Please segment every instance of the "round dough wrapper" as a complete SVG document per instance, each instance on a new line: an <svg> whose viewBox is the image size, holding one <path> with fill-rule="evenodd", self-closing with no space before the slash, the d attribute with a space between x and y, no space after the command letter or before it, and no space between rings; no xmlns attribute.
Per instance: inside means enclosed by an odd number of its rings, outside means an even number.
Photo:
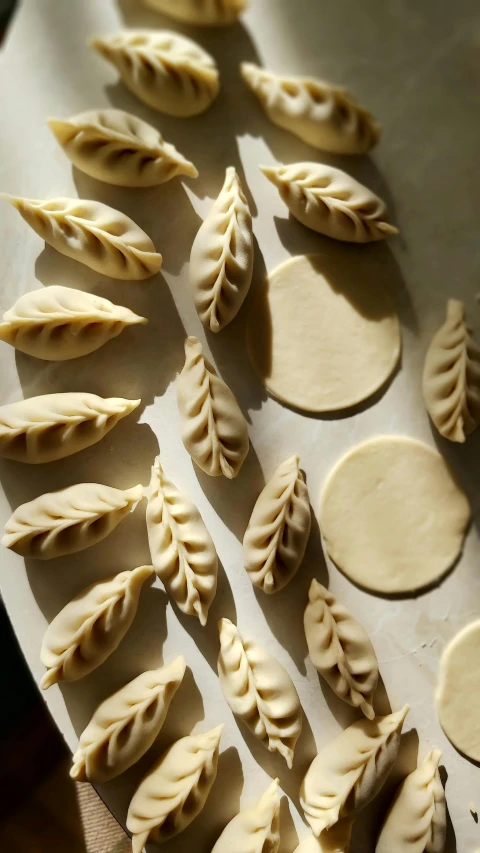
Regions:
<svg viewBox="0 0 480 853"><path fill-rule="evenodd" d="M476 620L458 633L445 649L441 658L438 687L436 694L436 704L440 723L446 735L458 750L475 761L480 762L480 620Z"/></svg>
<svg viewBox="0 0 480 853"><path fill-rule="evenodd" d="M398 363L401 347L400 325L385 282L379 280L378 269L358 254L354 258L336 255L304 255L293 258L277 267L268 277L252 307L247 326L247 346L253 366L267 390L275 397L288 405L310 412L326 412L344 409L366 400L386 382Z"/></svg>
<svg viewBox="0 0 480 853"><path fill-rule="evenodd" d="M453 565L462 549L463 540L470 516L468 499L440 454L421 442L402 436L384 436L361 443L340 460L330 474L323 493L320 517L320 525L329 555L339 568L354 582L375 592L395 594L416 591L436 581Z"/></svg>

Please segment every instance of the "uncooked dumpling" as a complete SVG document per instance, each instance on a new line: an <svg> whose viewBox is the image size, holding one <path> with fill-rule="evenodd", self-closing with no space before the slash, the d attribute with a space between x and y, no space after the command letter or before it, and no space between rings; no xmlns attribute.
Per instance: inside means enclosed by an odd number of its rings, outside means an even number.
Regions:
<svg viewBox="0 0 480 853"><path fill-rule="evenodd" d="M224 725L220 726L204 733L197 733L178 740L165 752L147 774L137 789L130 803L126 822L127 828L132 835L132 853L141 853L146 843L160 844L175 836L187 827L203 808L216 776L217 770L219 745Z"/></svg>
<svg viewBox="0 0 480 853"><path fill-rule="evenodd" d="M456 635L443 652L440 663L439 678L436 694L436 704L440 723L446 735L458 750L474 761L480 762L480 619L468 625Z"/></svg>
<svg viewBox="0 0 480 853"><path fill-rule="evenodd" d="M225 25L234 23L239 15L247 7L247 0L143 0L145 6L188 24L211 26Z"/></svg>
<svg viewBox="0 0 480 853"><path fill-rule="evenodd" d="M185 447L194 461L203 471L211 476L225 475L230 480L237 475L247 455L249 447L248 426L244 416L232 392L225 383L217 374L212 364L204 357L201 343L194 336L185 339L185 364L177 381L177 398L181 424L181 435Z"/></svg>
<svg viewBox="0 0 480 853"><path fill-rule="evenodd" d="M58 198L43 201L3 195L3 198L11 203L35 232L44 240L60 253L89 267L95 271L106 276L124 280L143 280L156 274L161 268L162 258L146 233L126 215L100 202L71 198Z"/></svg>
<svg viewBox="0 0 480 853"><path fill-rule="evenodd" d="M92 177L110 184L127 187L149 187L162 184L179 175L195 178L199 175L194 165L183 157L172 144L165 141L159 131L136 116L118 109L105 109L84 112L67 119L49 119L48 124L67 156L76 167Z"/></svg>
<svg viewBox="0 0 480 853"><path fill-rule="evenodd" d="M52 621L46 631L39 657L47 669L40 686L45 689L60 681L76 681L100 666L117 647L131 625L135 616L142 585L153 573L153 566L142 566L133 570L122 572L115 576L89 586L67 604Z"/></svg>
<svg viewBox="0 0 480 853"><path fill-rule="evenodd" d="M185 660L181 655L170 664L151 671L144 672L101 703L94 713L90 722L80 736L78 748L74 755L70 776L77 781L96 783L104 783L118 776L140 759L153 743L164 723L170 704L185 674Z"/></svg>
<svg viewBox="0 0 480 853"><path fill-rule="evenodd" d="M219 621L220 651L218 659L218 671L221 688L232 711L271 752L277 751L284 757L288 767L292 767L295 746L302 729L302 711L298 695L292 680L281 664L263 648L252 641L243 638L235 625L225 618Z"/></svg>
<svg viewBox="0 0 480 853"><path fill-rule="evenodd" d="M0 407L0 456L23 462L36 464L54 461L78 452L100 441L119 421L137 408L141 401L118 398L103 398L93 394L78 392L67 392L38 396Z"/></svg>
<svg viewBox="0 0 480 853"><path fill-rule="evenodd" d="M335 466L329 476L323 492L320 514L320 523L327 551L334 562L354 582L368 589L383 593L403 593L418 590L438 580L454 563L461 552L470 514L468 499L440 454L421 442L402 436L383 436L366 441L349 451Z"/></svg>
<svg viewBox="0 0 480 853"><path fill-rule="evenodd" d="M279 591L290 581L297 571L303 559L310 531L311 519L309 496L303 473L300 469L300 459L298 455L294 455L281 464L267 483L258 498L251 515L243 541L243 552L244 564L253 584L269 594Z"/></svg>
<svg viewBox="0 0 480 853"><path fill-rule="evenodd" d="M125 307L117 305L97 295L67 287L53 285L30 292L19 298L12 308L3 315L3 321L0 325L0 340L10 344L22 352L40 359L55 361L67 360L89 354L120 334L125 327L138 324L147 324L147 320Z"/></svg>
<svg viewBox="0 0 480 853"><path fill-rule="evenodd" d="M124 84L141 100L151 107L169 115L180 117L190 117L204 112L217 96L219 89L219 74L214 60L200 45L185 36L165 30L129 30L121 31L111 36L97 36L90 41L91 46L116 67Z"/></svg>
<svg viewBox="0 0 480 853"><path fill-rule="evenodd" d="M349 853L352 828L352 821L348 819L339 820L330 830L325 830L317 837L312 834L304 838L293 853Z"/></svg>
<svg viewBox="0 0 480 853"><path fill-rule="evenodd" d="M275 74L252 63L243 62L240 67L243 79L257 97L269 119L275 124L292 133L303 141L315 148L339 154L365 154L377 143L380 133L380 127L371 114L356 103L351 94L342 88L313 78Z"/></svg>
<svg viewBox="0 0 480 853"><path fill-rule="evenodd" d="M96 483L80 483L55 492L45 494L18 507L6 524L1 544L24 556L39 559L49 559L76 552L92 546L108 536L125 516L132 511L143 496L143 488L141 484L125 491Z"/></svg>
<svg viewBox="0 0 480 853"><path fill-rule="evenodd" d="M211 853L277 853L280 845L280 799L278 789L278 779L274 779L255 805L242 811L232 819L222 832Z"/></svg>
<svg viewBox="0 0 480 853"><path fill-rule="evenodd" d="M372 703L379 675L376 655L367 633L360 624L340 602L325 588L317 580L313 579L309 591L309 599L304 616L304 626L310 657L315 667L338 696L352 706L360 708L367 718L373 719L375 715Z"/></svg>
<svg viewBox="0 0 480 853"><path fill-rule="evenodd" d="M480 423L480 349L473 339L465 320L465 306L460 300L449 299L447 305L447 316L445 322L433 338L426 356L423 375L423 392L426 408L435 426L442 435L452 441L464 442L466 438Z"/></svg>
<svg viewBox="0 0 480 853"><path fill-rule="evenodd" d="M365 807L377 794L383 785L396 759L399 749L402 726L409 709L407 704L401 711L382 717L377 717L372 720L362 719L352 724L319 752L309 768L300 788L300 800L305 816L315 835L319 836L322 831L329 829L341 818L350 817Z"/></svg>
<svg viewBox="0 0 480 853"><path fill-rule="evenodd" d="M288 165L260 167L265 176L276 186L282 199L294 217L308 228L335 239L349 242L362 243L381 240L392 234L398 233L398 229L388 222L388 216L385 203L371 191L345 172L332 166L313 162L301 162Z"/></svg>
<svg viewBox="0 0 480 853"><path fill-rule="evenodd" d="M185 494L181 493L175 485L166 475L157 456L152 470L146 517L148 538L153 566L168 592L184 613L198 617L201 624L206 625L209 608L215 595L217 583L218 559L214 544L197 508Z"/></svg>
<svg viewBox="0 0 480 853"><path fill-rule="evenodd" d="M197 312L204 326L214 332L219 332L236 316L247 295L252 280L253 257L252 219L247 201L234 166L226 169L225 182L219 195L201 226L193 243L190 260L190 278Z"/></svg>

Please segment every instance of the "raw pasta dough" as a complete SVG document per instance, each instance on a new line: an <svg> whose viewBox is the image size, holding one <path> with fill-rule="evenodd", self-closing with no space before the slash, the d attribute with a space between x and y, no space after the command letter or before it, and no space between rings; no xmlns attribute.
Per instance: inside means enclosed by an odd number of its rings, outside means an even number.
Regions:
<svg viewBox="0 0 480 853"><path fill-rule="evenodd" d="M353 266L351 258L316 254L295 257L277 267L269 276L253 304L248 318L247 345L253 366L268 391L284 403L311 412L335 411L355 405L367 399L387 381L398 363L401 345L399 322L385 283L374 276L369 262L356 258Z"/></svg>
<svg viewBox="0 0 480 853"><path fill-rule="evenodd" d="M53 285L30 292L19 298L12 308L5 313L0 328L0 340L5 341L24 353L41 359L54 361L66 360L89 354L120 334L125 327L138 324L147 324L147 320L125 307L114 304L104 297L67 287Z"/></svg>
<svg viewBox="0 0 480 853"><path fill-rule="evenodd" d="M320 523L328 553L337 566L353 581L373 591L385 593L403 593L418 590L438 580L454 563L461 551L470 513L469 500L452 475L445 461L437 452L421 442L402 436L383 436L360 444L340 460L329 475L323 494L320 515Z"/></svg>
<svg viewBox="0 0 480 853"><path fill-rule="evenodd" d="M214 846L212 853L277 853L280 845L280 799L278 789L278 779L274 779L255 805L242 811L231 820L224 830Z"/></svg>
<svg viewBox="0 0 480 853"><path fill-rule="evenodd" d="M480 619L468 625L456 635L443 652L440 663L439 678L436 694L436 703L439 719L444 732L457 749L474 761L480 762Z"/></svg>
<svg viewBox="0 0 480 853"><path fill-rule="evenodd" d="M155 11L158 11L180 21L190 24L211 26L224 25L233 23L245 8L248 0L143 0L144 4Z"/></svg>
<svg viewBox="0 0 480 853"><path fill-rule="evenodd" d="M148 187L162 184L179 175L183 175L193 178L198 177L198 172L194 165L183 157L172 144L166 142L158 130L139 118L122 110L105 109L84 112L65 120L49 119L48 124L66 154L75 166L92 177L110 184L127 187Z"/></svg>
<svg viewBox="0 0 480 853"><path fill-rule="evenodd" d="M344 819L337 822L331 829L321 832L318 838L313 834L303 839L293 853L348 853L350 846L350 841L352 829L352 821L348 819Z"/></svg>
<svg viewBox="0 0 480 853"><path fill-rule="evenodd" d="M157 273L161 269L162 258L146 233L126 215L100 202L71 198L57 198L44 201L3 195L20 213L23 218L38 235L60 253L89 267L95 271L106 276L124 280L143 280Z"/></svg>

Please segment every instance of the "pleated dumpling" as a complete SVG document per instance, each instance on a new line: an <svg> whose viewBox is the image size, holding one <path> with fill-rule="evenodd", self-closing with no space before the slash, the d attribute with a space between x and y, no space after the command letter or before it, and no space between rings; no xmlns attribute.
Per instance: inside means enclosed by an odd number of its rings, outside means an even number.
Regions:
<svg viewBox="0 0 480 853"><path fill-rule="evenodd" d="M348 819L344 819L337 822L331 829L323 831L318 837L312 834L304 838L296 848L294 853L349 853L353 822Z"/></svg>
<svg viewBox="0 0 480 853"><path fill-rule="evenodd" d="M111 184L126 187L149 187L162 184L177 176L198 177L198 172L194 165L183 157L172 144L165 141L159 131L146 122L131 114L117 109L104 109L84 112L65 120L49 119L48 125L72 163L83 172L98 180Z"/></svg>
<svg viewBox="0 0 480 853"><path fill-rule="evenodd" d="M295 218L308 228L332 238L346 242L364 243L381 240L392 234L398 233L398 229L389 223L386 205L379 197L344 171L325 164L310 162L302 162L289 165L260 167L265 176L276 186L281 197Z"/></svg>
<svg viewBox="0 0 480 853"><path fill-rule="evenodd" d="M3 321L0 325L0 339L24 353L41 359L53 361L68 360L89 354L120 334L125 327L149 322L146 318L139 316L129 309L115 304L100 296L68 287L53 285L24 294L3 316Z"/></svg>
<svg viewBox="0 0 480 853"><path fill-rule="evenodd" d="M100 202L71 198L59 198L47 200L36 200L10 196L3 194L3 198L10 202L38 235L60 253L89 267L98 273L114 278L125 280L143 280L156 274L161 268L162 258L146 233L126 215Z"/></svg>
<svg viewBox="0 0 480 853"><path fill-rule="evenodd" d="M292 767L295 746L302 729L302 709L294 683L282 665L262 647L252 641L243 638L235 625L226 618L219 621L220 647L218 662L218 675L224 696L232 711L271 752L278 751L284 758L288 767Z"/></svg>
<svg viewBox="0 0 480 853"><path fill-rule="evenodd" d="M440 434L451 441L464 442L466 438L480 423L480 348L473 339L465 320L465 306L460 300L449 299L447 305L447 314L445 322L434 337L427 352L423 374L423 393L426 407L429 415Z"/></svg>
<svg viewBox="0 0 480 853"><path fill-rule="evenodd" d="M230 480L237 475L247 455L249 447L248 426L244 416L232 392L225 383L217 374L212 364L204 357L201 343L194 337L187 337L185 343L185 364L179 376L177 384L177 398L181 424L181 435L185 447L194 461L203 471L211 476L225 475Z"/></svg>
<svg viewBox="0 0 480 853"><path fill-rule="evenodd" d="M253 259L252 219L247 200L234 166L226 169L225 182L219 195L201 226L193 243L190 260L190 278L197 312L204 326L214 332L219 332L236 316L248 293L252 279Z"/></svg>
<svg viewBox="0 0 480 853"><path fill-rule="evenodd" d="M240 14L247 7L247 0L143 0L145 6L169 16L174 19L193 25L204 26L217 26L230 24L235 22Z"/></svg>
<svg viewBox="0 0 480 853"><path fill-rule="evenodd" d="M123 30L111 36L101 36L91 39L91 46L116 67L124 84L141 100L156 110L177 117L190 117L204 112L212 103L219 91L219 74L214 60L200 45L185 36L165 30Z"/></svg>
<svg viewBox="0 0 480 853"><path fill-rule="evenodd" d="M377 794L383 785L396 759L399 749L402 726L409 709L407 704L401 711L382 717L377 717L372 720L362 719L352 724L320 751L310 766L303 780L300 791L300 800L305 816L315 835L331 828L339 819L351 817L367 805Z"/></svg>
<svg viewBox="0 0 480 853"><path fill-rule="evenodd" d="M153 566L142 566L132 570L122 572L106 580L90 585L66 605L51 622L45 634L41 649L40 657L47 670L41 681L41 689L47 689L54 684L63 681L71 682L81 679L103 663L118 646L131 625L135 616L142 585L153 573Z"/></svg>
<svg viewBox="0 0 480 853"><path fill-rule="evenodd" d="M223 831L210 853L278 853L280 842L280 799L278 789L278 779L275 779L264 792L256 804L242 811L233 818Z"/></svg>
<svg viewBox="0 0 480 853"><path fill-rule="evenodd" d="M206 624L209 608L215 595L217 583L218 559L214 544L197 508L185 494L181 493L172 481L165 474L158 457L152 469L146 516L148 538L153 566L168 592L181 610L188 615L197 616L202 625Z"/></svg>
<svg viewBox="0 0 480 853"><path fill-rule="evenodd" d="M98 442L123 418L135 410L142 401L119 398L103 398L93 394L78 392L66 392L33 397L0 407L0 456L23 462L37 464L58 460L78 452Z"/></svg>
<svg viewBox="0 0 480 853"><path fill-rule="evenodd" d="M304 476L299 467L300 459L298 455L293 455L279 466L260 494L255 505L244 536L243 545L244 564L253 584L269 594L279 591L287 584L298 570L304 555L311 527L311 518L309 498Z"/></svg>
<svg viewBox="0 0 480 853"><path fill-rule="evenodd" d="M309 592L309 599L304 616L304 626L310 658L318 671L325 679L337 696L352 706L360 708L367 718L373 720L375 714L372 703L379 675L377 658L370 640L365 630L342 604L326 588L313 578Z"/></svg>
<svg viewBox="0 0 480 853"><path fill-rule="evenodd" d="M216 777L219 746L224 725L219 726L204 733L197 733L178 740L164 753L141 782L130 803L126 822L127 828L132 835L132 853L142 853L145 843L161 844L184 830L202 810Z"/></svg>
<svg viewBox="0 0 480 853"><path fill-rule="evenodd" d="M39 559L49 559L83 550L103 540L136 505L144 495L141 483L126 491L95 483L80 483L55 492L44 494L33 500L18 507L6 524L1 544L24 556Z"/></svg>
<svg viewBox="0 0 480 853"><path fill-rule="evenodd" d="M80 736L78 747L73 759L70 776L77 781L97 783L104 783L118 776L140 759L153 743L162 727L172 700L184 677L186 665L184 657L180 656L170 664L141 674L100 704L88 725Z"/></svg>
<svg viewBox="0 0 480 853"><path fill-rule="evenodd" d="M440 750L434 748L424 760L402 783L395 797L384 822L375 849L375 853L444 853L447 830L447 816L445 795L438 767L441 756Z"/></svg>
<svg viewBox="0 0 480 853"><path fill-rule="evenodd" d="M377 143L380 133L380 127L371 114L357 104L351 94L344 89L316 79L276 74L245 61L241 66L241 73L244 80L257 97L268 117L274 124L292 133L303 141L315 148L339 154L365 154Z"/></svg>

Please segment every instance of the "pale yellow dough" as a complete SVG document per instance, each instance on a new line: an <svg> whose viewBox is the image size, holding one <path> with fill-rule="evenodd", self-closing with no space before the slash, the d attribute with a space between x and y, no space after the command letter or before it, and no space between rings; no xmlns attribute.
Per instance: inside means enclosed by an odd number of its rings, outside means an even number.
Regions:
<svg viewBox="0 0 480 853"><path fill-rule="evenodd" d="M252 307L248 321L247 344L253 366L268 391L284 403L311 412L335 411L355 405L367 399L383 385L395 369L400 356L401 338L399 321L384 282L379 282L367 260L344 258L337 254L300 256L293 258L276 268L268 277Z"/></svg>
<svg viewBox="0 0 480 853"><path fill-rule="evenodd" d="M401 436L382 436L360 444L343 457L332 470L323 492L320 516L320 523L328 553L337 565L351 580L371 590L384 593L403 593L420 589L434 582L453 565L460 553L470 516L469 502L461 487L454 479L446 463L439 453L419 441Z"/></svg>
<svg viewBox="0 0 480 853"><path fill-rule="evenodd" d="M438 685L436 695L437 712L444 732L457 749L473 760L480 762L480 619L471 623L458 633L445 649L441 659Z"/></svg>

